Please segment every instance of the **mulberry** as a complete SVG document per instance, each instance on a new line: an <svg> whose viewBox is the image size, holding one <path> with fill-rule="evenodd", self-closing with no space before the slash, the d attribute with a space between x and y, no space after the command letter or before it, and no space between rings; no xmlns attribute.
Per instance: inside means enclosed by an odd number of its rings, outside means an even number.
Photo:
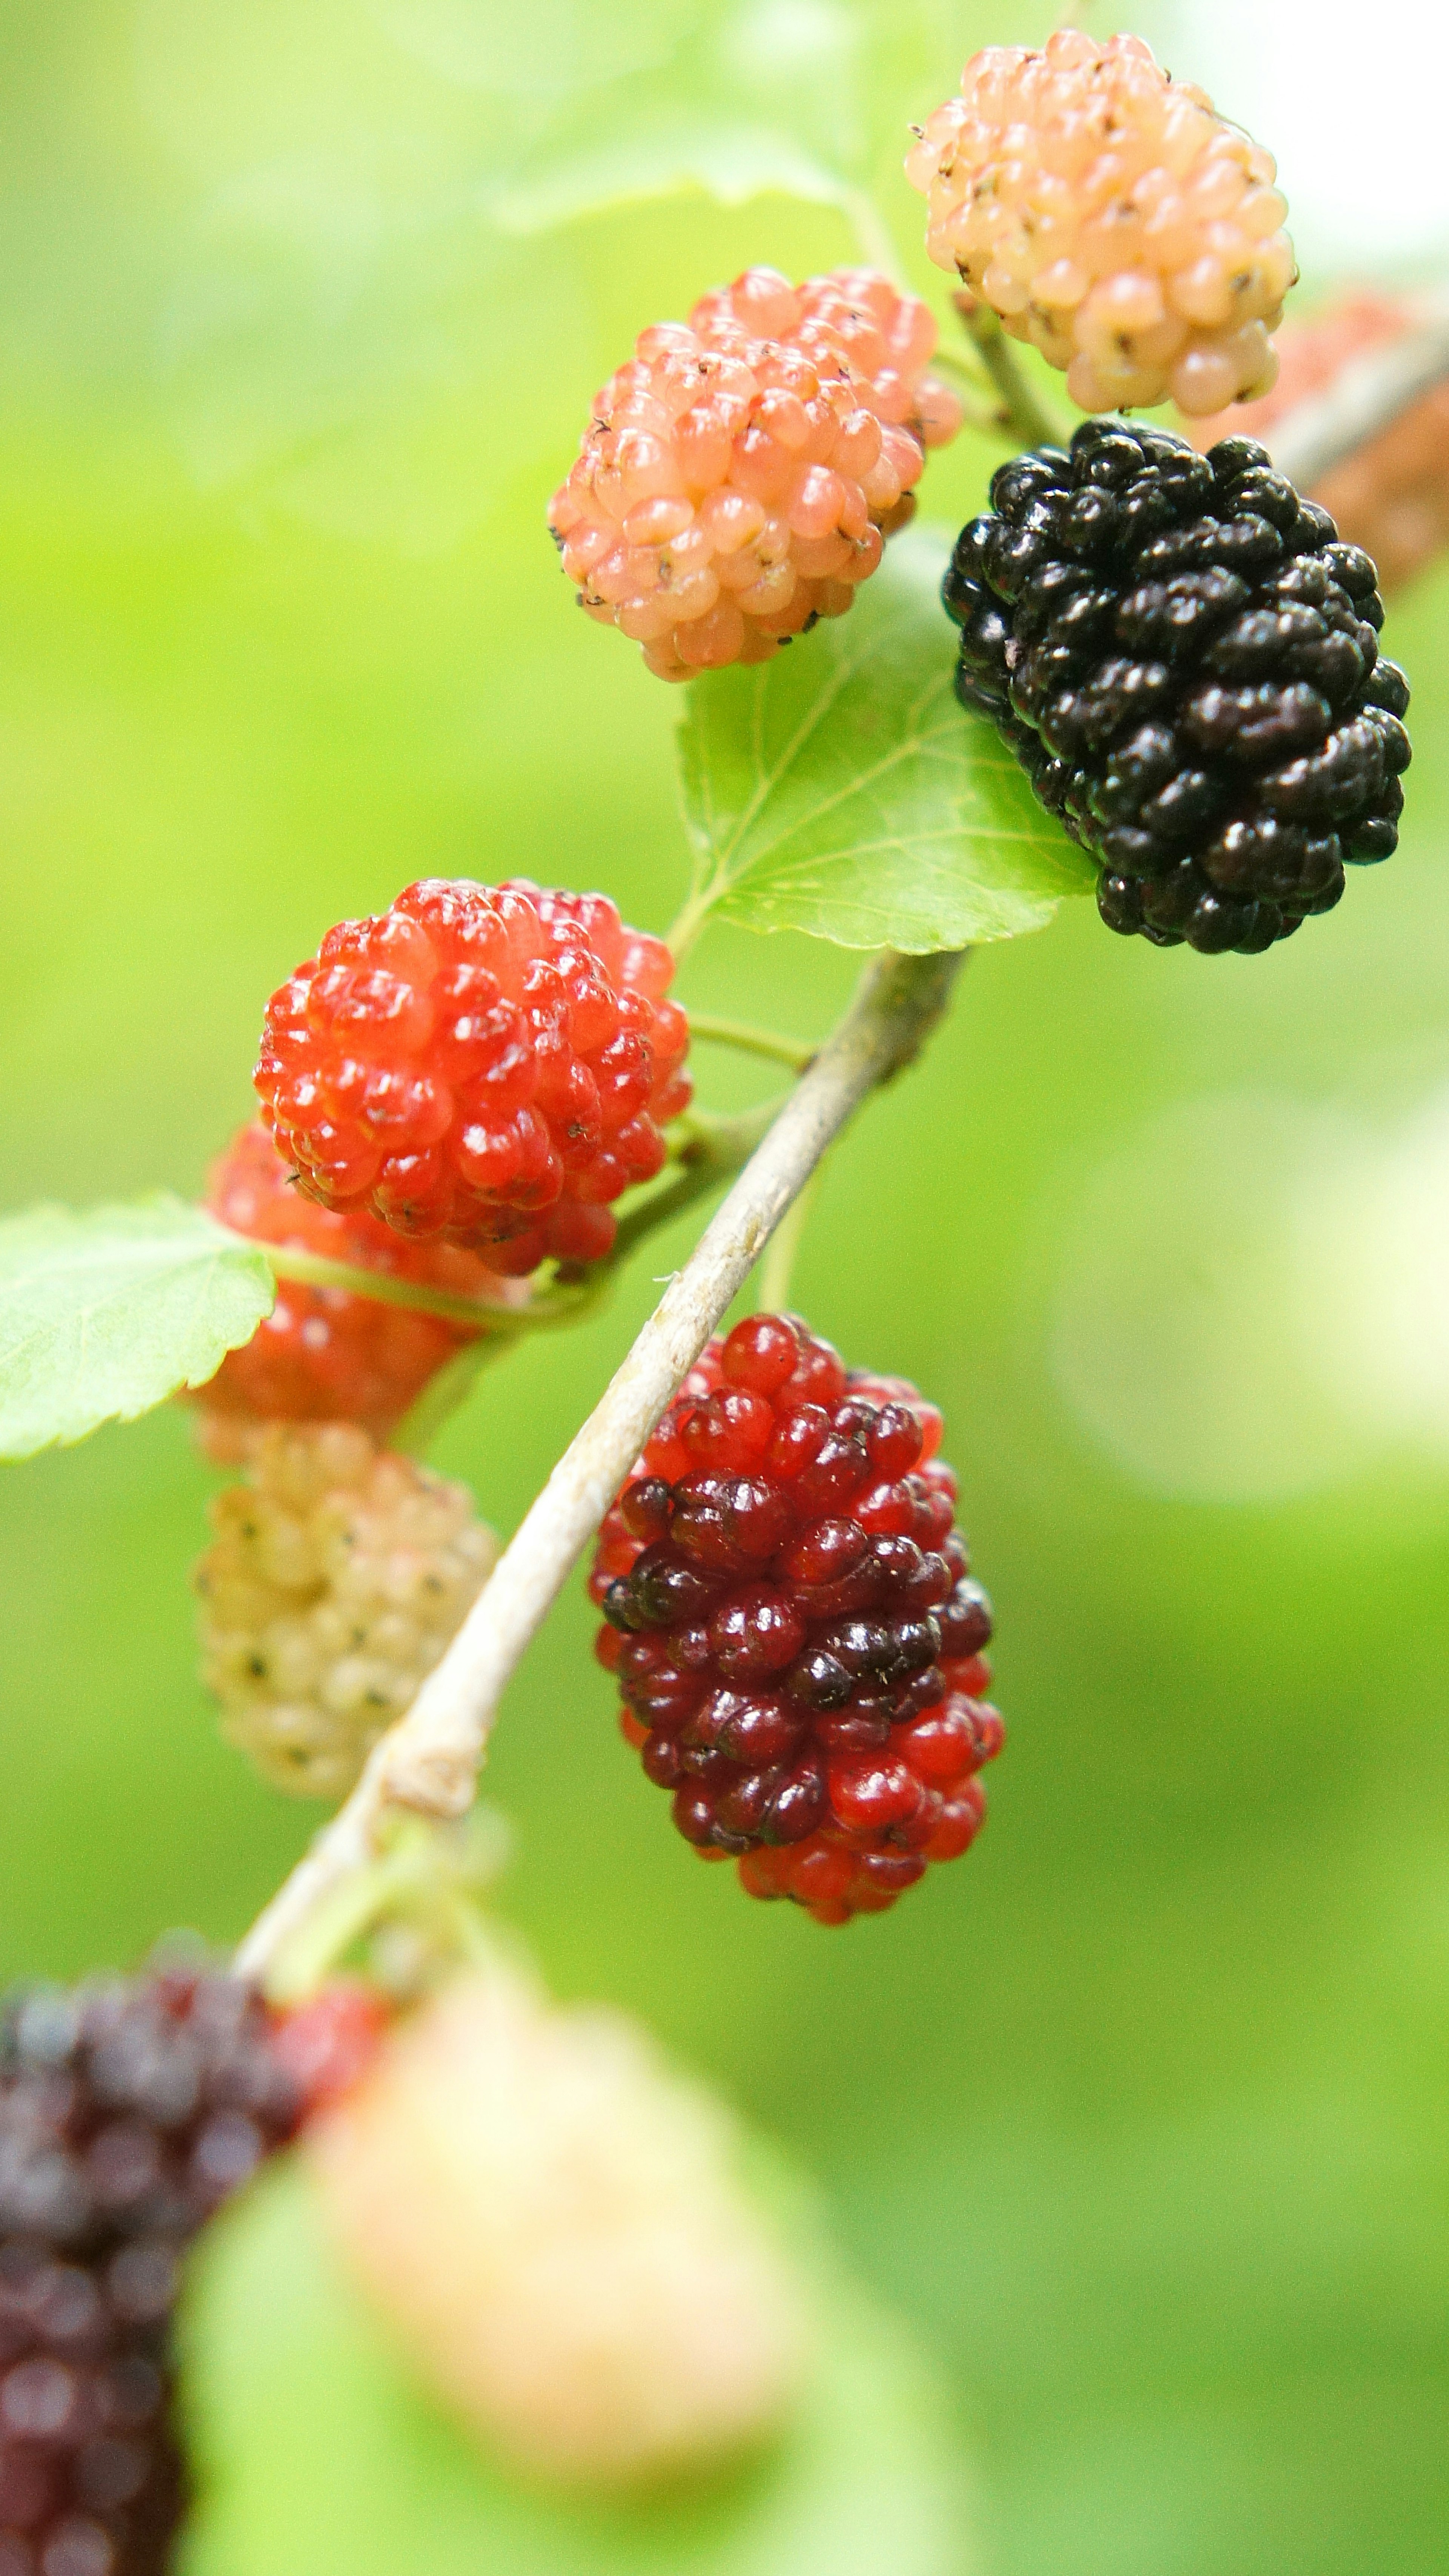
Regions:
<svg viewBox="0 0 1449 2576"><path fill-rule="evenodd" d="M11 1998L0 2017L0 2567L6 2576L162 2576L185 2502L185 2473L170 2422L170 2325L181 2257L201 2225L299 2125L305 2093L276 2051L272 2019L251 1989L227 1977L166 1967L139 1980L97 1980L72 1992L40 1987Z"/></svg>
<svg viewBox="0 0 1449 2576"><path fill-rule="evenodd" d="M841 268L796 287L773 269L755 268L700 300L686 324L660 323L640 335L634 355L601 390L576 464L550 504L550 525L584 609L639 642L652 672L681 681L703 668L762 661L822 616L841 615L881 559L883 539L910 516L927 449L949 441L961 424L956 396L925 372L937 335L930 309L871 270Z"/></svg>
<svg viewBox="0 0 1449 2576"><path fill-rule="evenodd" d="M728 2452L776 2427L801 2378L808 2340L800 2285L739 2175L737 2141L723 2112L663 2068L641 2032L611 2012L553 2007L517 1970L501 1966L458 1979L398 2034L338 2112L308 2133L328 2215L344 2252L425 2375L478 2431L540 2473L597 2484L653 2479Z"/></svg>
<svg viewBox="0 0 1449 2576"><path fill-rule="evenodd" d="M225 1490L210 1507L216 1537L196 1566L204 1679L221 1704L223 1732L273 1784L298 1795L335 1799L347 1794L378 1737L403 1714L456 1632L496 1562L497 1542L476 1519L468 1489L438 1477L399 1455L379 1452L361 1430L340 1425L273 1427L261 1434L246 1481Z"/></svg>
<svg viewBox="0 0 1449 2576"><path fill-rule="evenodd" d="M281 1279L272 1313L193 1398L202 1410L207 1448L219 1460L243 1458L255 1427L268 1420L347 1421L383 1441L443 1365L477 1337L468 1327L434 1315L370 1299L346 1290ZM255 1121L239 1131L210 1173L206 1203L220 1219L240 1234L480 1301L513 1304L527 1295L520 1282L500 1278L475 1254L443 1242L412 1244L363 1210L336 1215L301 1196L266 1130Z"/></svg>
<svg viewBox="0 0 1449 2576"><path fill-rule="evenodd" d="M990 715L1028 773L1037 796L1100 866L1099 907L1110 928L1204 951L1262 951L1341 899L1345 864L1378 862L1394 850L1410 746L1401 721L1410 695L1403 674L1377 650L1383 613L1371 559L1339 540L1332 518L1273 471L1267 451L1242 437L1220 441L1205 458L1168 431L1100 419L1080 424L1068 454L1048 447L1002 465L991 483L992 508L963 529L944 583L945 604L962 629L956 691L965 705Z"/></svg>
<svg viewBox="0 0 1449 2576"><path fill-rule="evenodd" d="M665 997L674 962L662 941L626 928L606 896L546 891L522 880L487 889L470 881L428 880L408 887L382 916L338 924L269 1003L255 1080L265 1119L305 1195L341 1213L368 1212L398 1232L488 1251L490 1269L523 1276L549 1254L570 1262L602 1258L617 1232L610 1204L629 1186L657 1175L667 1157L662 1127L688 1104L686 1014Z"/></svg>
<svg viewBox="0 0 1449 2576"><path fill-rule="evenodd" d="M845 1370L835 1352L791 1317L756 1315L707 1347L603 1524L590 1591L607 1618L596 1652L620 1683L624 1731L653 1783L672 1792L676 1828L707 1857L738 1856L742 1883L756 1897L790 1897L827 1925L890 1906L934 1861L958 1857L976 1836L985 1807L977 1773L1003 1740L1000 1716L983 1698L991 1612L953 1524L956 1478L935 1456L942 1417L903 1380Z"/></svg>
<svg viewBox="0 0 1449 2576"><path fill-rule="evenodd" d="M1272 157L1220 117L1202 90L1170 79L1141 39L1120 34L1104 41L1063 29L1039 49L991 46L967 63L960 93L932 115L906 162L907 175L929 200L929 254L1066 375L1068 392L1087 411L1158 403L1170 393L1185 414L1203 414L1268 390L1277 364L1269 341L1296 270Z"/></svg>

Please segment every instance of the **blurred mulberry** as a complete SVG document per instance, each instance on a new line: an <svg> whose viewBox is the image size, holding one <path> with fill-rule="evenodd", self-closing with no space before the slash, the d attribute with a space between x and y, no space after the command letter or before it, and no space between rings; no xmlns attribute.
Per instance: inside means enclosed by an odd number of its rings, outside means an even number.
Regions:
<svg viewBox="0 0 1449 2576"><path fill-rule="evenodd" d="M1095 418L1078 426L1069 454L1049 448L1010 460L992 479L992 506L963 529L943 586L947 610L962 628L956 689L965 706L989 714L1027 772L1037 796L1100 866L1099 909L1112 929L1205 951L1262 951L1341 899L1345 863L1371 864L1394 851L1410 747L1401 721L1410 695L1402 672L1378 653L1382 609L1371 559L1340 541L1328 512L1301 499L1261 447L1242 437L1220 441L1205 458L1165 430Z"/></svg>
<svg viewBox="0 0 1449 2576"><path fill-rule="evenodd" d="M469 1491L393 1453L379 1453L362 1431L339 1424L268 1428L260 1437L245 1481L222 1492L210 1506L215 1538L196 1565L204 1680L221 1704L223 1733L274 1784L295 1795L338 1799L350 1789L375 1741L410 1705L427 1673L438 1663L496 1562L497 1541L475 1517Z"/></svg>
<svg viewBox="0 0 1449 2576"><path fill-rule="evenodd" d="M1137 36L1094 37L1061 29L1042 48L988 47L966 64L960 92L931 116L906 162L908 176L929 201L929 254L999 316L1006 330L1066 371L1068 392L1087 411L1158 403L1170 394L1185 414L1204 414L1266 391L1276 371L1270 339L1296 270L1272 156L1219 116L1203 91L1170 78Z"/></svg>
<svg viewBox="0 0 1449 2576"><path fill-rule="evenodd" d="M675 1826L705 1857L738 1856L742 1883L756 1897L790 1897L826 1925L887 1907L935 1861L959 1857L975 1837L985 1808L977 1773L1001 1746L1001 1718L983 1698L992 1615L954 1523L956 1477L935 1457L942 1417L904 1380L846 1371L835 1352L792 1317L756 1315L707 1347L603 1524L590 1590L608 1620L596 1650L624 1697L623 1729L653 1783L672 1792Z"/></svg>
<svg viewBox="0 0 1449 2576"><path fill-rule="evenodd" d="M11 1997L0 2017L0 2568L5 2576L162 2576L185 2503L184 2469L170 2422L172 2313L184 2250L203 2224L294 2131L307 2103L304 2091L275 2050L273 2020L252 1990L226 1976L166 1967L139 1980L96 1980L72 1992L42 1987Z"/></svg>
<svg viewBox="0 0 1449 2576"><path fill-rule="evenodd" d="M662 2066L644 2033L611 2011L552 2005L515 1966L501 1962L460 1975L405 2023L336 2113L308 2130L330 2232L421 2375L476 2433L539 2474L598 2490L698 2471L778 2430L797 2394L810 2351L801 2281L748 2185L734 2130L722 2110Z"/></svg>
<svg viewBox="0 0 1449 2576"><path fill-rule="evenodd" d="M202 1410L207 1448L215 1458L234 1460L246 1455L253 1428L269 1420L348 1421L383 1441L439 1370L477 1335L464 1324L333 1288L282 1278L274 1307L247 1344L229 1354L216 1374L193 1398ZM301 1196L265 1128L255 1121L242 1129L211 1168L206 1203L222 1221L243 1235L465 1298L510 1304L523 1301L528 1291L488 1269L478 1255L444 1242L412 1243L362 1210L336 1215Z"/></svg>
<svg viewBox="0 0 1449 2576"><path fill-rule="evenodd" d="M660 323L640 335L635 354L600 391L578 460L550 504L550 525L584 609L641 644L650 670L671 681L736 661L759 663L822 616L841 615L880 561L883 539L910 516L927 449L948 442L961 423L956 396L925 372L937 335L930 309L869 269L838 269L794 287L776 270L756 267L701 299L686 324Z"/></svg>
<svg viewBox="0 0 1449 2576"><path fill-rule="evenodd" d="M686 1016L666 995L674 963L662 941L626 928L608 897L543 890L521 879L489 889L468 880L428 880L408 887L381 916L338 924L269 1003L254 1079L266 1121L305 1195L342 1214L369 1213L399 1233L487 1251L490 1269L523 1276L549 1254L569 1263L601 1258L617 1232L610 1204L630 1185L654 1177L667 1158L662 1128L688 1104Z"/></svg>

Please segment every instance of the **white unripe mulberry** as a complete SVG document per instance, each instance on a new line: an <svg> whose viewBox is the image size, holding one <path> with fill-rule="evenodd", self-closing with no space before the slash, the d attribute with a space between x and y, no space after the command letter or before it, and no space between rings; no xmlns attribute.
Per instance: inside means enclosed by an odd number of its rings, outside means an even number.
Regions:
<svg viewBox="0 0 1449 2576"><path fill-rule="evenodd" d="M1014 337L1031 342L1067 374L1068 392L1087 411L1156 404L1171 395L1185 415L1208 414L1268 391L1277 369L1270 339L1297 271L1272 157L1218 115L1206 93L1163 72L1142 39L1060 30L1042 48L988 47L966 64L960 93L931 116L906 162L907 175L929 200L928 247L935 263L957 273Z"/></svg>
<svg viewBox="0 0 1449 2576"><path fill-rule="evenodd" d="M221 1703L223 1732L273 1784L299 1795L338 1800L348 1792L378 1737L404 1713L456 1632L496 1561L498 1543L475 1516L469 1491L375 1445L362 1430L339 1424L272 1425L257 1439L245 1481L216 1497L210 1515L217 1536L196 1565L203 1679Z"/></svg>
<svg viewBox="0 0 1449 2576"><path fill-rule="evenodd" d="M501 1967L460 1979L391 2040L362 2082L310 2138L331 2223L346 2259L428 2381L491 2444L533 2469L567 2481L627 2484L730 2452L780 2424L803 2373L808 2346L798 2282L735 2170L736 2134L724 2110L664 2068L642 2031L610 2011L555 2007L520 1974Z"/></svg>

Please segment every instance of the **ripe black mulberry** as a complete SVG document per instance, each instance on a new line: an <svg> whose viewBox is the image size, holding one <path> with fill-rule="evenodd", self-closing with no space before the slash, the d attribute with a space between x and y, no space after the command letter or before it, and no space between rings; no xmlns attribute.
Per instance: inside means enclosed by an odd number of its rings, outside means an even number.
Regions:
<svg viewBox="0 0 1449 2576"><path fill-rule="evenodd" d="M1254 441L1228 437L1202 456L1169 431L1097 417L1079 425L1068 452L1048 447L1013 458L992 478L991 507L962 529L944 585L945 606L962 629L956 691L967 707L990 715L1028 773L1037 796L1100 866L1099 907L1110 928L1204 951L1262 951L1341 899L1345 863L1372 864L1394 851L1410 747L1402 722L1410 693L1403 673L1378 652L1383 611L1371 558L1341 541L1329 513L1301 497Z"/></svg>

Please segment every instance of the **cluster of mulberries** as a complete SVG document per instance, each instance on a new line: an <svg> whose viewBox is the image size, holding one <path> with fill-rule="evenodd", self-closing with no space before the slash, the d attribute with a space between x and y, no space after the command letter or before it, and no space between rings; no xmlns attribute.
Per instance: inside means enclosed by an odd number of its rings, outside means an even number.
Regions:
<svg viewBox="0 0 1449 2576"><path fill-rule="evenodd" d="M617 1229L610 1205L629 1185L654 1177L666 1158L662 1127L688 1104L686 1015L665 997L674 962L662 941L626 928L608 897L545 891L521 880L490 889L466 880L430 880L408 887L381 916L339 924L270 1001L254 1078L266 1122L305 1195L334 1212L369 1213L398 1233L487 1251L490 1269L522 1276L549 1254L570 1262L607 1254Z"/></svg>
<svg viewBox="0 0 1449 2576"><path fill-rule="evenodd" d="M1068 392L1087 411L1156 403L1170 394L1185 414L1205 414L1269 388L1276 364L1269 339L1296 271L1272 157L1216 114L1204 92L1171 79L1136 36L1093 37L1063 29L1039 49L991 46L967 63L960 93L929 118L905 167L929 203L928 248L938 265L956 272L1013 336L1030 342L1067 375Z"/></svg>
<svg viewBox="0 0 1449 2576"><path fill-rule="evenodd" d="M475 1516L469 1491L375 1445L355 1426L272 1425L258 1439L245 1481L222 1492L210 1507L216 1536L196 1567L204 1679L221 1704L223 1732L273 1784L298 1795L339 1799L351 1787L375 1741L407 1709L456 1632L496 1561L496 1541Z"/></svg>
<svg viewBox="0 0 1449 2576"><path fill-rule="evenodd" d="M608 1619L596 1649L625 1699L624 1728L652 1782L672 1791L675 1826L706 1856L736 1856L750 1894L793 1898L824 1924L886 1908L935 1861L958 1857L975 1837L985 1806L976 1774L1001 1745L1001 1719L983 1699L991 1612L954 1525L955 1476L936 1456L942 1417L903 1380L847 1371L834 1351L791 1317L756 1315L710 1345L665 1416L603 1526L590 1589Z"/></svg>
<svg viewBox="0 0 1449 2576"><path fill-rule="evenodd" d="M447 1361L476 1336L468 1327L435 1315L357 1295L349 1290L281 1279L273 1308L248 1343L230 1354L198 1395L210 1455L227 1461L246 1455L255 1426L268 1421L347 1421L383 1441ZM477 1301L512 1303L526 1293L518 1282L499 1278L476 1254L442 1241L412 1242L362 1210L336 1214L301 1196L265 1128L254 1122L241 1129L211 1169L206 1203L223 1222L245 1236Z"/></svg>
<svg viewBox="0 0 1449 2576"><path fill-rule="evenodd" d="M639 336L635 354L600 391L578 460L550 504L550 524L583 608L641 644L649 669L671 681L732 662L761 662L821 617L842 614L881 558L883 538L908 517L927 449L950 440L962 420L956 397L925 371L937 337L930 309L869 269L840 269L793 286L776 270L756 267L698 302L687 324L659 323Z"/></svg>
<svg viewBox="0 0 1449 2576"><path fill-rule="evenodd" d="M962 530L945 583L946 606L962 628L957 686L962 702L991 716L1027 771L1037 795L1100 865L1099 905L1111 928L1205 951L1262 951L1341 898L1345 863L1377 862L1394 851L1409 744L1400 720L1409 702L1404 675L1377 651L1383 613L1371 559L1339 541L1332 519L1273 470L1267 451L1241 437L1219 442L1206 458L1169 432L1100 418L1080 424L1068 453L1049 448L1012 459L992 479L992 507Z"/></svg>
<svg viewBox="0 0 1449 2576"><path fill-rule="evenodd" d="M0 2017L0 2564L5 2576L162 2576L185 2499L182 2463L170 2429L170 2323L182 2254L202 2224L298 2126L305 2092L276 2046L272 2019L248 1987L222 1976L166 1969L137 1981L97 1981L72 1992L40 1988L11 1999Z"/></svg>
<svg viewBox="0 0 1449 2576"><path fill-rule="evenodd" d="M1384 595L1400 586L1449 544L1449 482L1443 459L1449 448L1449 382L1446 378L1409 403L1389 425L1361 443L1312 483L1311 494L1331 512L1343 537L1373 557ZM1360 290L1341 297L1306 319L1288 321L1277 340L1280 372L1271 395L1245 406L1236 422L1216 417L1188 425L1193 444L1206 449L1232 426L1264 439L1295 406L1331 389L1344 369L1413 332L1425 317L1411 302Z"/></svg>

